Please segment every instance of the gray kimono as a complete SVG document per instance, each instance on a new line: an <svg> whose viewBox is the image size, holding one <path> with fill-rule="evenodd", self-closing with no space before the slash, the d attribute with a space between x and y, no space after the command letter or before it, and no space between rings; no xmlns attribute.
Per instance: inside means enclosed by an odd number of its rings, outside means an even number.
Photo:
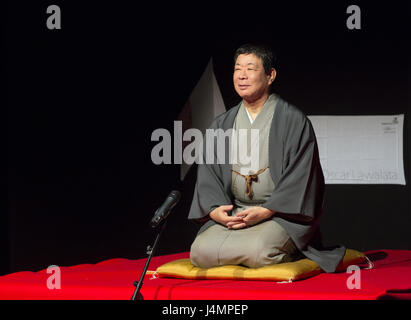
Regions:
<svg viewBox="0 0 411 320"><path fill-rule="evenodd" d="M323 208L325 183L320 163L316 139L310 122L306 116L298 109L277 96L275 115L272 120L269 132L268 150L269 156L269 173L275 186L273 192L261 206L276 212L272 219L284 228L302 254L317 263L326 272L334 272L345 253L345 247L341 246L326 249L322 246L319 223ZM225 143L226 161L222 164L218 163L216 154L214 155L215 161L211 164L204 163L198 165L197 180L194 195L189 214L189 219L202 223L199 234L216 223L209 217L209 213L215 208L222 205L234 204L234 197L232 193L232 164L228 161L231 148L228 138ZM235 118L240 108L239 104L216 118L209 129L221 129L225 131L233 128Z"/></svg>

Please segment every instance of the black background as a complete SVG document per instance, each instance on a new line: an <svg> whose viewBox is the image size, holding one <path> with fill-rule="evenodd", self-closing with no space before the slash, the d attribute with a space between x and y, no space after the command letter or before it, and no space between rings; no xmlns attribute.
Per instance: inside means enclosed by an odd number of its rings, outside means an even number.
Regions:
<svg viewBox="0 0 411 320"><path fill-rule="evenodd" d="M197 169L192 168L184 182L179 182L179 165L153 165L150 151L157 142L151 142L151 133L158 128L172 129L173 123L212 56L215 72L227 109L240 101L232 86L232 55L238 46L249 41L266 41L274 47L278 56L278 74L274 91L309 115L380 115L405 114L404 161L407 185L327 185L327 197L322 227L326 245L339 243L358 250L385 249L411 249L411 190L409 183L411 141L409 18L409 8L406 1L391 1L387 3L335 1L308 3L278 1L219 4L196 2L190 4L137 1L14 1L9 3L5 16L2 64L6 75L8 162L8 208L1 213L1 273L42 269L52 264L62 266L95 262L118 257L133 259L145 257L145 247L153 241L154 232L147 225L154 212L172 189L180 190L184 196L169 217L169 223L160 243L158 254L188 251L198 228L187 220ZM362 30L348 30L346 8L351 4L360 5L362 15ZM61 6L62 30L48 30L46 7L52 4Z"/></svg>

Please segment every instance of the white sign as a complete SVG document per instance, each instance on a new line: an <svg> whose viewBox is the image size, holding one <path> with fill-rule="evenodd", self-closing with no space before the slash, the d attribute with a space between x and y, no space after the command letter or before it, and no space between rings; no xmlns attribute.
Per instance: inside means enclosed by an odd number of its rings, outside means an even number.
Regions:
<svg viewBox="0 0 411 320"><path fill-rule="evenodd" d="M396 184L405 185L403 161L403 128L404 114L385 116L308 116L313 126L317 139L321 163L323 170L326 184Z"/></svg>

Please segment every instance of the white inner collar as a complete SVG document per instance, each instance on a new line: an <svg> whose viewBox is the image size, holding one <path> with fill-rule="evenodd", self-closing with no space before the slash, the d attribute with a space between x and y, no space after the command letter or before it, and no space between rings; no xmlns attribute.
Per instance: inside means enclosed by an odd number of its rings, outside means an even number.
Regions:
<svg viewBox="0 0 411 320"><path fill-rule="evenodd" d="M251 124L254 122L254 121L248 111L246 107L244 107L245 109Z"/></svg>

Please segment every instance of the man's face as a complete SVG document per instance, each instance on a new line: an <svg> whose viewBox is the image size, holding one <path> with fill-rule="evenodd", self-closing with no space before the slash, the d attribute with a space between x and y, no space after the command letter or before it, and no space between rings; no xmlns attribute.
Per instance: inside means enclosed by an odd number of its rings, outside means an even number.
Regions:
<svg viewBox="0 0 411 320"><path fill-rule="evenodd" d="M250 101L254 101L261 97L264 93L268 92L270 84L273 82L275 75L273 68L271 74L267 75L264 70L261 59L253 54L240 54L237 58L234 68L233 80L235 89L241 98Z"/></svg>

